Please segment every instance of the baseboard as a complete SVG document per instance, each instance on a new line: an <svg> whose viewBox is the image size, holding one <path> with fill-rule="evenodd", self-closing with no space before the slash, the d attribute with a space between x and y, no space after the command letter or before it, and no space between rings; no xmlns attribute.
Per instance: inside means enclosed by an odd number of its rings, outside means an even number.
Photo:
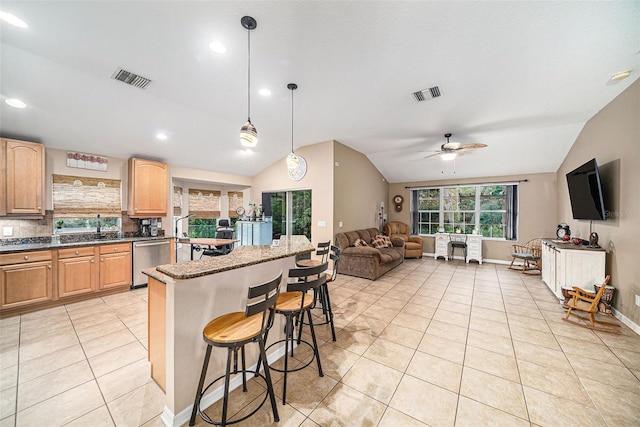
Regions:
<svg viewBox="0 0 640 427"><path fill-rule="evenodd" d="M190 405L177 414L174 414L165 406L160 418L164 425L168 427L179 427L189 422L191 414L194 405ZM203 408L207 408L223 397L224 393L224 384L221 384L219 387L202 397L200 406ZM268 356L268 363L271 364L284 356L284 345L282 347ZM242 376L238 376L230 382L230 391L242 385ZM255 370L257 363L247 369Z"/></svg>
<svg viewBox="0 0 640 427"><path fill-rule="evenodd" d="M616 318L617 318L623 323L631 329L637 334L640 335L640 325L637 324L617 310L613 307L612 308L612 312Z"/></svg>
<svg viewBox="0 0 640 427"><path fill-rule="evenodd" d="M483 263L488 263L505 265L509 265L510 261L483 258ZM434 253L423 253L423 257L432 258L434 257ZM463 259L462 257L458 256L454 256L454 260L458 260L462 261Z"/></svg>

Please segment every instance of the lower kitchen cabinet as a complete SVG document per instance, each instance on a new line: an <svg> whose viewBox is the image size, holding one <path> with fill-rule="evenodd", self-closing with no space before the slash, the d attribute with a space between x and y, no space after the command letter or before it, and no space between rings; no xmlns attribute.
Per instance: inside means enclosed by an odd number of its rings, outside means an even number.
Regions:
<svg viewBox="0 0 640 427"><path fill-rule="evenodd" d="M100 246L100 272L99 289L108 289L121 286L130 286L132 282L132 260L131 243L126 244L112 244Z"/></svg>
<svg viewBox="0 0 640 427"><path fill-rule="evenodd" d="M96 247L85 247L76 249L62 249L58 251L58 295L60 298L93 292L97 289L98 275L98 269L96 263Z"/></svg>
<svg viewBox="0 0 640 427"><path fill-rule="evenodd" d="M2 310L50 301L54 298L53 291L52 251L36 251L4 255L0 255L0 288L1 292L0 303Z"/></svg>

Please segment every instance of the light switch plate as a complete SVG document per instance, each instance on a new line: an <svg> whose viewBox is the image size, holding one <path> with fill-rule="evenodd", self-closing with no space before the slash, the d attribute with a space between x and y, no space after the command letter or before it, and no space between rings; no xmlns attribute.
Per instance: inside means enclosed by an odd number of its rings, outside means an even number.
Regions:
<svg viewBox="0 0 640 427"><path fill-rule="evenodd" d="M326 221L318 221L317 225L319 226L317 227L326 227Z"/></svg>
<svg viewBox="0 0 640 427"><path fill-rule="evenodd" d="M638 306L640 306L640 295L635 295L635 304Z"/></svg>
<svg viewBox="0 0 640 427"><path fill-rule="evenodd" d="M7 227L3 227L3 237L8 237L13 236L13 227L9 226Z"/></svg>
<svg viewBox="0 0 640 427"><path fill-rule="evenodd" d="M339 228L342 228L343 226L343 222L341 221L339 221Z"/></svg>

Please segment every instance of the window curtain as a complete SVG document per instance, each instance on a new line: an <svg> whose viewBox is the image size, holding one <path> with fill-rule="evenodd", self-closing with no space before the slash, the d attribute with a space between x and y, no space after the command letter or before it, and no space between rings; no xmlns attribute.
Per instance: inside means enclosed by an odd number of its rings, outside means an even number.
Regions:
<svg viewBox="0 0 640 427"><path fill-rule="evenodd" d="M243 192L232 192L228 192L229 210L229 218L237 218L240 216L236 213L236 209L243 206Z"/></svg>
<svg viewBox="0 0 640 427"><path fill-rule="evenodd" d="M182 215L182 206L183 202L182 197L183 191L182 187L174 186L173 189L173 196L172 200L173 206L173 212L174 216L178 216Z"/></svg>
<svg viewBox="0 0 640 427"><path fill-rule="evenodd" d="M418 207L419 203L419 190L411 190L411 201L410 199L411 206L411 234L419 234L419 229L418 225L419 217Z"/></svg>
<svg viewBox="0 0 640 427"><path fill-rule="evenodd" d="M506 240L517 240L518 209L518 185L507 185L506 192L506 225L505 236Z"/></svg>
<svg viewBox="0 0 640 427"><path fill-rule="evenodd" d="M53 217L58 218L82 218L93 217L100 213L102 217L117 218L122 217L121 188L121 180L60 175L53 174L53 181L52 197L53 205Z"/></svg>
<svg viewBox="0 0 640 427"><path fill-rule="evenodd" d="M213 190L189 189L189 214L191 214L193 218L220 218L220 202L221 192Z"/></svg>

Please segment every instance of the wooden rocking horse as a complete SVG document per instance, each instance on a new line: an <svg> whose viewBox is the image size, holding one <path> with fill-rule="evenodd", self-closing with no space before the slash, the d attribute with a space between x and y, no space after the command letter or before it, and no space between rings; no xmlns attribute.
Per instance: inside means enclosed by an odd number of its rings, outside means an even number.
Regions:
<svg viewBox="0 0 640 427"><path fill-rule="evenodd" d="M604 291L610 279L610 275L607 275L604 282L600 287L597 293L593 292L589 292L583 289L574 286L572 291L567 292L572 298L567 303L568 308L566 317L563 320L589 329L614 333L621 333L620 329L602 327L596 326L596 323L620 328L621 325L611 322L596 320L594 315L598 312L598 305ZM588 319L572 312L574 309L590 313ZM591 323L589 325L580 321L575 321L570 319L571 314L583 320L587 320Z"/></svg>

